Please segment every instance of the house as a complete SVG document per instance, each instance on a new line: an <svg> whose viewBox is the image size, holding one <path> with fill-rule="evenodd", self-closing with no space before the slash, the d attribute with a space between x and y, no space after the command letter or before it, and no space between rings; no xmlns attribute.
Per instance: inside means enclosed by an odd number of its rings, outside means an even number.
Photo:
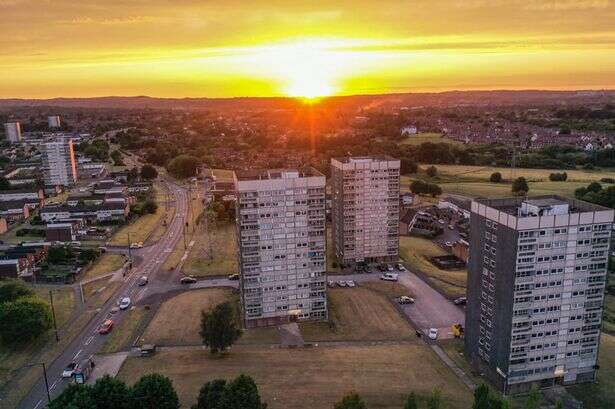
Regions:
<svg viewBox="0 0 615 409"><path fill-rule="evenodd" d="M51 223L47 224L46 231L46 240L52 242L67 242L74 241L76 238L75 232L73 229L73 223Z"/></svg>
<svg viewBox="0 0 615 409"><path fill-rule="evenodd" d="M51 223L63 222L67 219L82 219L90 223L114 220L119 220L124 221L129 214L129 207L127 203L115 202L108 202L98 205L90 205L78 204L74 206L64 205L51 207L49 206L41 210L40 216L44 222Z"/></svg>
<svg viewBox="0 0 615 409"><path fill-rule="evenodd" d="M33 203L38 203L42 207L44 206L45 196L44 189L38 188L30 188L28 189L12 189L8 190L0 191L0 202L10 201L25 200L31 201Z"/></svg>
<svg viewBox="0 0 615 409"><path fill-rule="evenodd" d="M30 216L30 211L32 204L27 200L15 200L13 201L8 201L0 202L0 216L5 219L9 223L11 223L23 220L27 220Z"/></svg>
<svg viewBox="0 0 615 409"><path fill-rule="evenodd" d="M128 186L127 191L130 193L149 192L152 188L152 183L150 182L138 182Z"/></svg>
<svg viewBox="0 0 615 409"><path fill-rule="evenodd" d="M25 278L32 275L37 264L47 259L48 249L48 245L34 245L32 246L15 246L7 249L0 253L0 278Z"/></svg>
<svg viewBox="0 0 615 409"><path fill-rule="evenodd" d="M439 227L436 218L429 212L415 208L409 208L400 219L400 235L433 235Z"/></svg>
<svg viewBox="0 0 615 409"><path fill-rule="evenodd" d="M452 253L458 258L462 260L467 263L469 258L469 244L466 240L461 239L454 243L453 244L452 249Z"/></svg>
<svg viewBox="0 0 615 409"><path fill-rule="evenodd" d="M99 182L94 185L93 193L96 194L121 193L126 193L126 188L122 185L113 180L108 179Z"/></svg>
<svg viewBox="0 0 615 409"><path fill-rule="evenodd" d="M418 130L416 126L412 125L407 125L403 127L402 127L400 132L401 136L407 136L416 135L418 132Z"/></svg>
<svg viewBox="0 0 615 409"><path fill-rule="evenodd" d="M23 263L16 259L0 259L0 279L7 278L18 278L26 268Z"/></svg>

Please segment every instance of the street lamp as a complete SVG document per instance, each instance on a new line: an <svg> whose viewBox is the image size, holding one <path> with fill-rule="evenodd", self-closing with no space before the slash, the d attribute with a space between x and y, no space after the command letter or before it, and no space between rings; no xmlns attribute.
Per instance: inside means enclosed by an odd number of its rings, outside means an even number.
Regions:
<svg viewBox="0 0 615 409"><path fill-rule="evenodd" d="M49 403L51 402L49 385L47 375L45 362L39 362L37 363L28 364L14 370L14 372L24 368L28 368L36 366L41 366L43 370L43 374L47 396L48 402Z"/></svg>

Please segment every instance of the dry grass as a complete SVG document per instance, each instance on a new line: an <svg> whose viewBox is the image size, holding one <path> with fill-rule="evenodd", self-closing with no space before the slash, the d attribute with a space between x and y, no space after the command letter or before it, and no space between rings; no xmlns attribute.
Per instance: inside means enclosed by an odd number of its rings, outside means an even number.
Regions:
<svg viewBox="0 0 615 409"><path fill-rule="evenodd" d="M164 302L148 326L141 339L141 343L153 343L159 345L193 345L202 343L199 335L201 311L211 309L219 303L236 300L232 290L221 288L213 288L190 291L176 296Z"/></svg>
<svg viewBox="0 0 615 409"><path fill-rule="evenodd" d="M422 345L321 347L310 349L276 349L251 346L236 346L226 357L218 358L203 350L163 351L148 359L128 357L119 373L119 378L131 383L144 374L157 372L171 378L180 398L182 407L188 407L195 402L200 387L207 381L218 378L230 379L243 373L252 376L258 385L261 395L271 409L291 409L332 408L335 402L348 392L355 391L363 397L370 409L400 409L407 393L416 392L421 399L425 399L435 387L443 392L443 409L467 408L471 406L472 395L448 368L444 366L428 347Z"/></svg>
<svg viewBox="0 0 615 409"><path fill-rule="evenodd" d="M81 278L82 281L105 275L113 272L117 270L122 267L126 260L125 256L119 254L115 254L105 253L87 270Z"/></svg>
<svg viewBox="0 0 615 409"><path fill-rule="evenodd" d="M55 314L58 328L62 328L68 321L74 311L75 303L75 294L72 288L67 286L66 287L50 286L38 286L34 288L35 293L42 299L49 303L50 299L48 291L52 291Z"/></svg>
<svg viewBox="0 0 615 409"><path fill-rule="evenodd" d="M400 314L388 297L389 294L401 295L408 294L408 291L395 287L393 283L389 288L372 286L349 288L333 288L328 291L329 313L329 322L309 322L300 324L305 341L332 341L343 340L354 341L377 340L407 340L416 339L411 326ZM385 286L387 284L383 283L379 285Z"/></svg>
<svg viewBox="0 0 615 409"><path fill-rule="evenodd" d="M440 143L442 142L457 145L462 145L462 143L458 141L443 137L442 134L438 133L424 132L426 133L417 133L419 134L409 136L398 144L403 145L419 145L426 142L436 143Z"/></svg>
<svg viewBox="0 0 615 409"><path fill-rule="evenodd" d="M189 275L202 276L228 275L238 272L237 245L235 229L232 224L224 224L224 225L212 227L206 234L202 226L197 227L197 233L194 237L195 245L191 251L182 270ZM212 251L211 258L209 252L210 247Z"/></svg>
<svg viewBox="0 0 615 409"><path fill-rule="evenodd" d="M456 297L464 295L467 283L467 270L463 269L459 270L443 270L437 267L428 260L429 257L449 254L429 240L416 237L400 236L400 255L411 267L414 270L420 271L429 277L435 285L451 297Z"/></svg>
<svg viewBox="0 0 615 409"><path fill-rule="evenodd" d="M87 307L92 308L98 308L104 305L114 293L121 283L117 281L110 281L110 279L101 279L83 285L83 292Z"/></svg>
<svg viewBox="0 0 615 409"><path fill-rule="evenodd" d="M145 318L146 312L143 308L136 308L136 307L124 312L119 312L116 314L125 314L125 315L119 325L115 326L110 334L106 336L107 338L101 350L101 353L111 353L120 351L130 346L136 337L136 331L143 320Z"/></svg>

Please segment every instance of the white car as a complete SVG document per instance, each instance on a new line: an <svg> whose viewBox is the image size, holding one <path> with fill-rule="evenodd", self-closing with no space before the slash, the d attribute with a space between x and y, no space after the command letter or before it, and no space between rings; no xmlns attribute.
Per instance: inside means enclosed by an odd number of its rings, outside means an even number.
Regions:
<svg viewBox="0 0 615 409"><path fill-rule="evenodd" d="M399 271L406 271L406 268L402 265L404 264L398 263L397 266L396 266Z"/></svg>
<svg viewBox="0 0 615 409"><path fill-rule="evenodd" d="M346 281L337 281L337 285L341 287L346 287L347 285Z"/></svg>
<svg viewBox="0 0 615 409"><path fill-rule="evenodd" d="M351 287L352 288L356 286L355 282L353 280L350 280L346 281L346 283L347 287Z"/></svg>
<svg viewBox="0 0 615 409"><path fill-rule="evenodd" d="M415 301L412 297L406 296L400 296L397 301L398 301L399 304L414 304L415 302Z"/></svg>
<svg viewBox="0 0 615 409"><path fill-rule="evenodd" d="M387 265L387 271L391 272L395 270L394 269L392 265Z"/></svg>
<svg viewBox="0 0 615 409"><path fill-rule="evenodd" d="M448 241L446 241L445 244L447 247L452 247L452 242Z"/></svg>
<svg viewBox="0 0 615 409"><path fill-rule="evenodd" d="M121 310L125 310L126 309L130 306L131 302L131 299L128 297L124 297L120 302L119 307Z"/></svg>
<svg viewBox="0 0 615 409"><path fill-rule="evenodd" d="M433 340L436 340L438 335L438 329L436 328L430 328L428 333L428 337Z"/></svg>
<svg viewBox="0 0 615 409"><path fill-rule="evenodd" d="M77 363L73 362L72 362L66 366L63 370L62 374L62 378L71 378L77 366Z"/></svg>
<svg viewBox="0 0 615 409"><path fill-rule="evenodd" d="M380 276L381 281L382 280L387 281L398 281L398 279L399 275L395 273L386 273Z"/></svg>

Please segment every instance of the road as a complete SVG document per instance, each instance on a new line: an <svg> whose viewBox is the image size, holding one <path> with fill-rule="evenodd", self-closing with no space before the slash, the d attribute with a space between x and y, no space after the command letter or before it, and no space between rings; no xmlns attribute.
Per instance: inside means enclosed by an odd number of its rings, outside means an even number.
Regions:
<svg viewBox="0 0 615 409"><path fill-rule="evenodd" d="M160 268L182 237L187 215L187 195L185 189L172 183L167 183L168 188L175 198L176 206L175 215L169 226L165 235L157 242L152 245L134 251L139 257L134 258L142 260L139 264L134 266L132 272L124 278L122 284L114 294L84 329L56 360L47 366L48 381L52 399L60 393L68 384L70 380L61 378L61 372L68 363L92 356L100 351L106 339L106 335L99 335L97 331L102 322L111 316L116 324L120 324L124 313L120 311L112 315L110 311L115 305L117 300L129 296L134 304L147 297L150 287L159 289L177 285L179 271L164 271ZM19 409L38 409L46 406L47 400L44 380L42 376L29 393L20 403ZM147 286L139 287L136 282L140 276L147 276L150 282Z"/></svg>

